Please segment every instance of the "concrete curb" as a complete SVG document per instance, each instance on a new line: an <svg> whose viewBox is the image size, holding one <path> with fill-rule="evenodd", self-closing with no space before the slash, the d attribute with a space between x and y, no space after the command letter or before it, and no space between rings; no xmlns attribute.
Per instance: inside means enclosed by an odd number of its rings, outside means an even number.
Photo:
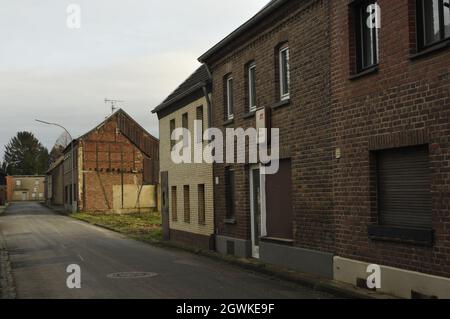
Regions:
<svg viewBox="0 0 450 319"><path fill-rule="evenodd" d="M9 255L3 235L0 230L0 299L16 299L16 290L13 277L12 272Z"/></svg>
<svg viewBox="0 0 450 319"><path fill-rule="evenodd" d="M298 272L288 269L264 263L254 260L238 258L233 256L222 255L212 251L208 251L177 243L161 241L147 240L143 240L136 236L130 236L109 227L77 218L68 215L73 219L120 234L134 240L152 245L156 247L179 250L227 263L254 272L295 283L312 289L318 291L330 293L346 299L399 299L395 297L370 291L355 287L351 285L316 276Z"/></svg>
<svg viewBox="0 0 450 319"><path fill-rule="evenodd" d="M342 283L321 277L303 273L277 266L260 262L256 260L244 259L232 256L227 256L211 251L206 251L175 243L165 242L148 243L160 247L169 248L181 250L227 263L251 271L260 273L268 276L277 278L296 283L314 290L331 293L339 296L343 298L356 299L397 299L395 297L361 289L348 284Z"/></svg>

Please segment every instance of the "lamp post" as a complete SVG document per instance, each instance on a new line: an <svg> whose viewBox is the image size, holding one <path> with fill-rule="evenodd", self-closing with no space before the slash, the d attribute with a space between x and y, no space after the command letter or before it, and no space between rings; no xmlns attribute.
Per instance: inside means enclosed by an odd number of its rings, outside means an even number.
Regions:
<svg viewBox="0 0 450 319"><path fill-rule="evenodd" d="M74 166L74 160L75 162L74 153L74 140L72 136L66 128L59 124L40 120L36 119L35 121L43 124L49 125L56 126L64 130L69 136L71 140L71 176L72 204L71 202L72 208L72 213L76 213L75 200L75 189L74 184L75 186Z"/></svg>

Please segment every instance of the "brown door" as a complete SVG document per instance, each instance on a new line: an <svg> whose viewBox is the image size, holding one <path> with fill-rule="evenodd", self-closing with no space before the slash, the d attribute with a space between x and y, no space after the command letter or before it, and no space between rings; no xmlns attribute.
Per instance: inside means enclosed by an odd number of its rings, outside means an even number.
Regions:
<svg viewBox="0 0 450 319"><path fill-rule="evenodd" d="M267 237L286 239L293 239L293 219L292 194L291 161L288 159L280 161L280 167L278 173L273 175L266 175L266 208L267 230Z"/></svg>
<svg viewBox="0 0 450 319"><path fill-rule="evenodd" d="M168 172L161 172L161 198L162 220L162 224L163 240L169 240L170 238L169 223L169 179Z"/></svg>

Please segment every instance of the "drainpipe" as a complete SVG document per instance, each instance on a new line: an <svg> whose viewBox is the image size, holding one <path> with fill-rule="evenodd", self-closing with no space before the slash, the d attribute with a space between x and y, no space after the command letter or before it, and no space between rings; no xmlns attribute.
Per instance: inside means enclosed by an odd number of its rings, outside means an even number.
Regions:
<svg viewBox="0 0 450 319"><path fill-rule="evenodd" d="M205 84L202 88L205 98L207 102L208 114L208 123L207 127L210 128L211 128L212 124L212 107L211 100L208 93L206 85Z"/></svg>
<svg viewBox="0 0 450 319"><path fill-rule="evenodd" d="M212 104L207 88L207 83L204 84L202 88L204 96L207 102L208 115L208 119L207 128L211 128L212 126L212 117L213 113ZM213 211L213 227L214 231L212 236L214 247L209 248L213 248L214 252L216 249L215 244L216 246L215 240L215 236L218 235L217 228L217 224L215 216L215 211ZM213 199L215 198L214 189L215 189L214 184L215 184L214 169L214 163L213 166ZM215 200L213 200L213 205L215 208ZM209 72L209 68L208 67L208 72L211 73Z"/></svg>

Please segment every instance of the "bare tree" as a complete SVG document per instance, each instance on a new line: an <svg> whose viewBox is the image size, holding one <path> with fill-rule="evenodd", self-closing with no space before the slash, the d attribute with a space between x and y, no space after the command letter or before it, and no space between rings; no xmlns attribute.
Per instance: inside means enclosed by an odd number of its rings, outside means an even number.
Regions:
<svg viewBox="0 0 450 319"><path fill-rule="evenodd" d="M69 135L65 132L63 132L57 139L50 153L50 164L55 162L57 160L62 156L64 151L69 144L71 143L71 139Z"/></svg>

